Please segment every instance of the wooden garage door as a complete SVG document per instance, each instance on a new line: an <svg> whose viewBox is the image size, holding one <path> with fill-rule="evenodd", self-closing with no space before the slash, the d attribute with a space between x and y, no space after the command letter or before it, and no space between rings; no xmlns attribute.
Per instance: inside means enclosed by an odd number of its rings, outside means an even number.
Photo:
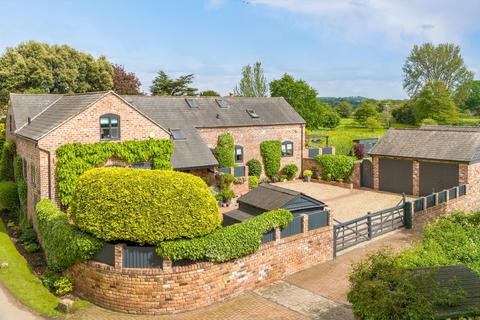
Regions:
<svg viewBox="0 0 480 320"><path fill-rule="evenodd" d="M459 173L459 169L457 164L432 163L430 162L420 162L420 176L420 195L422 196L430 194L433 192L438 192L444 189L448 189L458 185Z"/></svg>
<svg viewBox="0 0 480 320"><path fill-rule="evenodd" d="M413 194L413 162L409 160L385 159L379 159L379 189L383 191L387 191L396 193L400 193Z"/></svg>

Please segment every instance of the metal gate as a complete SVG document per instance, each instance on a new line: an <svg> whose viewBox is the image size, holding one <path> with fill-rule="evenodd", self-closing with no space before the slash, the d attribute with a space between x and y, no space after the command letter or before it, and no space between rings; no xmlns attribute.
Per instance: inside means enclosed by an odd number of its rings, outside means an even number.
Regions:
<svg viewBox="0 0 480 320"><path fill-rule="evenodd" d="M373 188L373 166L371 161L367 159L364 159L361 164L360 169L360 183L361 187Z"/></svg>

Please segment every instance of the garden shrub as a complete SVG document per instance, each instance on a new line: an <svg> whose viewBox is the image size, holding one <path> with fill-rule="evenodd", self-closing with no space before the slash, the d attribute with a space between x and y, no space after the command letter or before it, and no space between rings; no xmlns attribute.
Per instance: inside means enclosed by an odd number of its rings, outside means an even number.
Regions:
<svg viewBox="0 0 480 320"><path fill-rule="evenodd" d="M262 166L260 161L256 159L250 159L246 164L248 168L248 175L251 176L255 176L259 178L261 176L262 170Z"/></svg>
<svg viewBox="0 0 480 320"><path fill-rule="evenodd" d="M298 171L298 169L297 165L293 164L287 164L289 165L285 165L282 170L282 174L285 175L288 180L292 180L294 178Z"/></svg>
<svg viewBox="0 0 480 320"><path fill-rule="evenodd" d="M259 183L259 178L256 176L249 176L248 179L248 185L250 190L253 189L257 188Z"/></svg>
<svg viewBox="0 0 480 320"><path fill-rule="evenodd" d="M217 201L227 202L236 196L233 190L229 187L226 188L223 188L217 193L215 197Z"/></svg>
<svg viewBox="0 0 480 320"><path fill-rule="evenodd" d="M321 164L321 175L322 179L327 180L337 180L349 178L353 170L355 157L340 155L318 155L314 158L317 163Z"/></svg>
<svg viewBox="0 0 480 320"><path fill-rule="evenodd" d="M101 166L110 158L116 158L127 162L131 164L139 162L151 161L153 165L154 169L172 169L172 165L170 159L173 152L173 142L170 140L147 140L143 141L129 141L116 143L106 142L101 142L90 144L67 144L60 147L56 150L57 160L56 176L57 182L57 191L62 205L68 206L72 199L78 177L83 173L90 169Z"/></svg>
<svg viewBox="0 0 480 320"><path fill-rule="evenodd" d="M221 188L229 188L234 180L234 179L233 175L229 174L230 173L226 173L221 175Z"/></svg>
<svg viewBox="0 0 480 320"><path fill-rule="evenodd" d="M282 228L286 227L293 217L289 211L283 209L279 209L264 213L246 221L221 228L212 233L205 236L191 239L182 239L171 241L160 242L157 247L157 254L162 257L167 257L172 260L201 260L205 259L210 261L221 262L232 260L255 252L260 246L262 237L265 233L278 227Z"/></svg>
<svg viewBox="0 0 480 320"><path fill-rule="evenodd" d="M271 178L277 175L280 169L281 153L281 141L271 140L269 141L265 141L260 144L260 148L264 166L265 174L270 178Z"/></svg>
<svg viewBox="0 0 480 320"><path fill-rule="evenodd" d="M175 239L184 237L189 238L206 235L219 227L221 223L217 202L205 183L202 179L190 174L174 171L121 168L97 168L85 172L78 180L76 190L69 211L71 217L79 228L101 239L108 241L122 240L145 244L154 244L160 241Z"/></svg>
<svg viewBox="0 0 480 320"><path fill-rule="evenodd" d="M363 144L357 143L353 145L353 154L356 158L356 159L360 160L364 158L365 150L365 145Z"/></svg>
<svg viewBox="0 0 480 320"><path fill-rule="evenodd" d="M19 223L22 228L28 227L27 206L27 184L23 176L23 161L20 156L16 156L14 160L14 171L15 181L17 185L18 200L19 202L18 211L18 215L17 213Z"/></svg>
<svg viewBox="0 0 480 320"><path fill-rule="evenodd" d="M14 166L13 162L16 155L16 149L15 142L11 140L7 140L3 145L2 152L0 159L0 181L14 181Z"/></svg>
<svg viewBox="0 0 480 320"><path fill-rule="evenodd" d="M235 166L235 151L234 140L233 135L229 132L225 132L218 136L217 143L214 153L217 160L220 168L229 168Z"/></svg>
<svg viewBox="0 0 480 320"><path fill-rule="evenodd" d="M73 281L68 277L61 277L53 283L53 287L55 291L55 295L62 296L69 293L73 291Z"/></svg>
<svg viewBox="0 0 480 320"><path fill-rule="evenodd" d="M0 210L6 210L12 213L18 210L19 203L16 183L9 181L2 181L0 184Z"/></svg>
<svg viewBox="0 0 480 320"><path fill-rule="evenodd" d="M69 223L67 215L56 207L51 200L45 199L39 202L36 207L36 212L38 221L39 231L43 243L48 267L54 271L61 271L77 263L91 259L96 253L102 249L104 242L79 230L76 226Z"/></svg>

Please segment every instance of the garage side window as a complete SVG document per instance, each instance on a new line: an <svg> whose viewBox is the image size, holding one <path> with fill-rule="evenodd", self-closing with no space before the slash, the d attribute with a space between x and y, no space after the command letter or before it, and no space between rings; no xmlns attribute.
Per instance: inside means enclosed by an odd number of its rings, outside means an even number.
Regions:
<svg viewBox="0 0 480 320"><path fill-rule="evenodd" d="M282 157L286 157L293 156L293 142L289 141L285 141L283 142L282 143Z"/></svg>
<svg viewBox="0 0 480 320"><path fill-rule="evenodd" d="M100 139L103 140L116 140L120 139L120 118L118 115L114 114L106 114L101 116L100 117Z"/></svg>

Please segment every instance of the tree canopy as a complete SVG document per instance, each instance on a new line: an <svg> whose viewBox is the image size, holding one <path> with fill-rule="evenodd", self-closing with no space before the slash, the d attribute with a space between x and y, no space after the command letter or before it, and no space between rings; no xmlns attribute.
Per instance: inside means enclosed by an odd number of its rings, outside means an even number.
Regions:
<svg viewBox="0 0 480 320"><path fill-rule="evenodd" d="M199 96L202 96L209 97L207 96L216 97L222 96L219 93L213 90L206 90L201 92L200 92Z"/></svg>
<svg viewBox="0 0 480 320"><path fill-rule="evenodd" d="M466 96L468 89L473 78L473 73L468 70L460 53L460 47L456 45L447 43L443 44L435 45L431 43L426 43L420 46L415 44L403 67L404 77L403 86L411 97L416 96L429 81L442 81L445 85L452 93L457 104L462 104Z"/></svg>
<svg viewBox="0 0 480 320"><path fill-rule="evenodd" d="M366 101L355 111L354 115L355 121L364 126L368 125L367 124L367 119L372 118L377 118L378 120L379 114L377 110L377 106L374 103Z"/></svg>
<svg viewBox="0 0 480 320"><path fill-rule="evenodd" d="M475 114L479 114L480 112L480 80L473 80L467 98L465 102L465 108L475 113Z"/></svg>
<svg viewBox="0 0 480 320"><path fill-rule="evenodd" d="M342 118L347 118L351 117L353 110L353 108L351 104L347 101L341 100L335 107L335 109Z"/></svg>
<svg viewBox="0 0 480 320"><path fill-rule="evenodd" d="M264 97L268 96L268 86L266 78L264 74L261 62L256 62L253 66L249 64L242 68L242 77L238 86L235 87L234 90L235 95L239 96L250 97Z"/></svg>
<svg viewBox="0 0 480 320"><path fill-rule="evenodd" d="M190 87L193 81L194 75L192 74L183 75L175 79L170 78L162 69L154 79L150 88L152 95L171 96L193 96L197 95L198 88Z"/></svg>
<svg viewBox="0 0 480 320"><path fill-rule="evenodd" d="M425 119L432 119L441 124L451 123L458 119L458 113L454 102L450 94L450 91L447 86L443 81L429 81L415 98L413 102L416 121L420 123Z"/></svg>
<svg viewBox="0 0 480 320"><path fill-rule="evenodd" d="M303 80L296 80L290 75L284 74L281 79L275 80L270 83L270 90L272 97L283 97L305 120L308 128L313 129L323 127L333 128L338 126L340 119L337 113L329 106L321 103L317 98L317 91L309 85Z"/></svg>
<svg viewBox="0 0 480 320"><path fill-rule="evenodd" d="M142 93L140 89L141 83L140 81L133 72L127 72L122 65L113 64L113 88L116 93L124 95L137 95Z"/></svg>
<svg viewBox="0 0 480 320"><path fill-rule="evenodd" d="M66 45L51 45L34 41L20 43L16 48L7 48L5 52L0 58L0 103L5 104L8 100L8 96L10 92L22 93L26 91L48 93L78 93L109 90L114 86L112 76L113 70L111 65L103 55L96 59L92 55L78 51Z"/></svg>

